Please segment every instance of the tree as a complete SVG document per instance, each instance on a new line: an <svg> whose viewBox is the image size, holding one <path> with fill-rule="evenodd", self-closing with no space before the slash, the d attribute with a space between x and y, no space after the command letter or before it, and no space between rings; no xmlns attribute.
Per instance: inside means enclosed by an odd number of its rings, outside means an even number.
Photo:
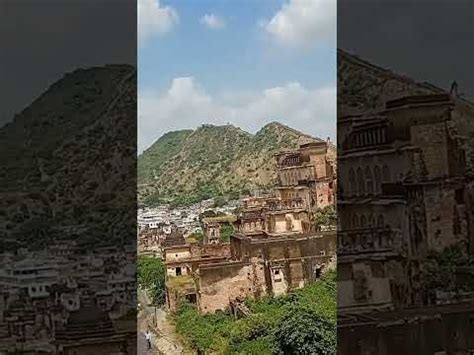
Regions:
<svg viewBox="0 0 474 355"><path fill-rule="evenodd" d="M311 354L332 355L336 353L336 324L334 320L327 318L308 308L291 307L282 319L275 334L280 354L310 355Z"/></svg>
<svg viewBox="0 0 474 355"><path fill-rule="evenodd" d="M472 291L473 287L468 283L461 283L456 277L456 272L458 267L468 265L469 263L469 259L466 254L466 246L462 244L457 244L450 246L439 252L432 251L423 266L421 278L424 290L427 292L430 299L435 299L437 291L454 292L459 290Z"/></svg>
<svg viewBox="0 0 474 355"><path fill-rule="evenodd" d="M330 205L316 211L315 216L314 215L316 225L335 226L337 222L337 214L335 206L331 205Z"/></svg>
<svg viewBox="0 0 474 355"><path fill-rule="evenodd" d="M336 271L330 270L317 281L300 289L292 291L289 295L281 296L275 298L267 297L259 299L246 299L245 303L251 313L247 316L237 319L227 312L217 312L213 314L200 314L196 306L183 301L173 315L177 333L181 335L188 345L199 354L255 354L264 355L277 354L281 355L286 354L323 354L336 354Z"/></svg>
<svg viewBox="0 0 474 355"><path fill-rule="evenodd" d="M165 267L163 263L160 259L152 257L143 256L139 256L137 266L138 282L140 286L145 288L149 290L153 303L160 305L165 303Z"/></svg>
<svg viewBox="0 0 474 355"><path fill-rule="evenodd" d="M230 238L234 232L234 229L232 225L230 224L223 224L220 229L220 236L222 241L226 242L230 241Z"/></svg>

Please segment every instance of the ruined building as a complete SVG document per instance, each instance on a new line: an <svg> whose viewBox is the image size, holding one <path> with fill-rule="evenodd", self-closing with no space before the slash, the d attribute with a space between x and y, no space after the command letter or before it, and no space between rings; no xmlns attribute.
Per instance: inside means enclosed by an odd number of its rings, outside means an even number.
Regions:
<svg viewBox="0 0 474 355"><path fill-rule="evenodd" d="M203 229L207 235L204 246L193 245L177 246L166 249L164 257L167 268L166 296L168 308L174 309L181 297L197 304L200 311L204 313L225 309L233 302L249 297L257 298L266 295L282 295L293 289L299 288L319 278L323 272L334 264L336 245L336 231L318 232L311 220L311 195L318 190L323 195L320 206L326 206L334 202L330 190L334 183L334 171L326 159L326 143L319 143L302 146L299 152L302 158L299 162L287 163L279 155L278 173L281 179L278 188L286 186L286 191L308 184L308 195L282 195L281 191L274 196L251 197L241 200L241 211L233 223L235 232L230 239L230 243L213 243L218 236L219 221L206 219ZM292 181L286 180L284 172L291 171L288 176L292 178L298 164L301 168L301 179Z"/></svg>
<svg viewBox="0 0 474 355"><path fill-rule="evenodd" d="M172 223L157 223L156 228L142 228L138 233L138 243L137 250L140 255L151 255L162 256L164 248L177 245L183 245L186 243L183 234L178 229L176 225Z"/></svg>
<svg viewBox="0 0 474 355"><path fill-rule="evenodd" d="M469 141L473 131L474 105L455 99L446 94L409 96L387 102L383 110L339 118L338 127L344 137L340 140L339 168L342 179L339 191L338 216L341 229L338 235L339 256L338 261L340 309L391 308L425 304L427 295L421 286L420 275L423 263L430 252L443 250L447 247L461 243L472 248L472 216L470 204L471 178L467 172L471 169L473 157Z"/></svg>
<svg viewBox="0 0 474 355"><path fill-rule="evenodd" d="M340 51L338 55L338 171L339 180L338 192L338 346L342 353L360 354L443 353L466 353L465 349L474 349L472 321L474 317L474 301L447 299L427 287L426 271L430 255L457 246L467 259L473 256L473 189L474 105L458 97L452 96L426 83L417 83ZM474 274L473 269L465 268L463 277Z"/></svg>
<svg viewBox="0 0 474 355"><path fill-rule="evenodd" d="M275 189L277 196L284 200L290 198L302 198L311 211L315 211L319 208L323 208L334 204L335 196L335 152L331 144L322 141L303 144L299 150L283 152L276 155L276 159L278 176L278 185Z"/></svg>
<svg viewBox="0 0 474 355"><path fill-rule="evenodd" d="M223 215L225 216L209 217L203 218L202 222L203 228L202 226L204 237L204 244L218 244L223 242L221 233L222 229L233 224L235 221L235 215Z"/></svg>

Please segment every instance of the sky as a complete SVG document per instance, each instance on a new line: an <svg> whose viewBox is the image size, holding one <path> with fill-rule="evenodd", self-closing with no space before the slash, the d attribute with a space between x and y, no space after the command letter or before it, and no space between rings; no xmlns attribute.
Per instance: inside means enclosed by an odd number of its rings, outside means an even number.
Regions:
<svg viewBox="0 0 474 355"><path fill-rule="evenodd" d="M469 100L474 99L474 77L472 67L474 60L474 1L470 0L338 0L337 40L338 46L376 64L412 78L418 81L427 81L448 91L453 80L458 82L460 92Z"/></svg>
<svg viewBox="0 0 474 355"><path fill-rule="evenodd" d="M323 138L327 136L335 137L336 75L335 58L336 10L334 0L137 0L142 11L138 30L139 80L139 146L143 149L168 130L196 127L202 123L233 123L253 132L270 120L279 120L293 127ZM51 0L2 0L0 4L0 97L0 126L9 121L63 75L76 69L112 63L136 63L137 44L136 11L135 2L127 0L89 0L73 1ZM459 90L472 99L474 95L474 78L472 74L474 25L474 0L337 0L337 40L339 46L373 62L414 78L447 88L454 79L459 83Z"/></svg>
<svg viewBox="0 0 474 355"><path fill-rule="evenodd" d="M336 2L332 0L138 0L138 152L143 151L166 132L182 129L196 128L203 124L225 124L230 123L250 132L254 133L271 121L277 121L314 136L335 139L336 121Z"/></svg>
<svg viewBox="0 0 474 355"><path fill-rule="evenodd" d="M0 127L13 119L15 113L19 113L30 104L52 84L63 77L67 73L77 69L108 64L129 64L136 65L137 9L132 0L88 0L74 1L52 0L0 0L0 9L0 96L2 100L0 107Z"/></svg>

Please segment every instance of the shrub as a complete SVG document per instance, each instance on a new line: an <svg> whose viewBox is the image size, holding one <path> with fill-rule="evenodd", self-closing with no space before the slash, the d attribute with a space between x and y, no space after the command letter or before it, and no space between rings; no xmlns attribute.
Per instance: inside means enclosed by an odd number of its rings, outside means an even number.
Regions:
<svg viewBox="0 0 474 355"><path fill-rule="evenodd" d="M336 354L336 275L335 271L329 271L318 281L301 289L292 292L288 295L274 298L267 297L257 300L248 299L245 302L251 313L247 318L236 319L228 314L221 312L214 314L201 315L194 305L185 303L180 305L173 316L175 321L177 331L186 341L190 347L199 353L234 354L325 354Z"/></svg>
<svg viewBox="0 0 474 355"><path fill-rule="evenodd" d="M290 311L286 313L279 325L275 335L276 340L280 354L302 354L308 355L312 354L331 355L336 353L336 322L327 318L322 315L308 309L294 306Z"/></svg>
<svg viewBox="0 0 474 355"><path fill-rule="evenodd" d="M223 224L220 229L220 236L221 240L225 242L229 242L230 241L230 237L233 235L234 231L234 229L232 225L230 224Z"/></svg>

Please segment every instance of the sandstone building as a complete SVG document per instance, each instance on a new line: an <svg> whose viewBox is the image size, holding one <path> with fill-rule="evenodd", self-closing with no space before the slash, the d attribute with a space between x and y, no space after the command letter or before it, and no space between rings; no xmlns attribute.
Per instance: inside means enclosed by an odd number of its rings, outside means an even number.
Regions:
<svg viewBox="0 0 474 355"><path fill-rule="evenodd" d="M338 217L342 227L338 235L340 308L362 309L366 307L390 308L424 304L428 301L426 291L421 288L420 275L423 263L430 252L441 251L450 246L463 243L472 249L472 218L470 202L471 198L471 178L466 174L471 167L472 155L468 137L474 128L469 126L469 115L474 116L474 106L452 98L446 94L408 96L387 102L384 110L356 116L340 117L339 126L344 135L340 143L340 174L344 177L339 191L340 195Z"/></svg>
<svg viewBox="0 0 474 355"><path fill-rule="evenodd" d="M454 246L468 260L473 260L473 192L474 105L458 96L448 94L430 84L417 83L340 51L338 55L338 172L339 178L338 188L338 346L343 353L359 354L438 353L465 353L466 349L474 349L472 338L472 320L474 316L473 294L468 292L463 295L447 295L428 287L427 272L432 253L443 253ZM465 279L472 283L473 270L468 266L451 271L457 280Z"/></svg>
<svg viewBox="0 0 474 355"><path fill-rule="evenodd" d="M290 198L298 197L303 199L311 211L315 211L319 208L323 208L334 204L335 196L335 156L332 145L327 142L321 142L304 143L299 150L283 152L276 155L278 178L278 185L275 190L278 197L284 200Z"/></svg>
<svg viewBox="0 0 474 355"><path fill-rule="evenodd" d="M202 225L203 223L204 244L217 244L222 241L222 237L221 232L223 227L231 225L235 222L235 215L224 215L226 216L210 217L203 218Z"/></svg>
<svg viewBox="0 0 474 355"><path fill-rule="evenodd" d="M225 309L232 303L248 297L258 298L267 295L280 295L318 279L325 270L334 265L336 246L336 238L335 229L324 232L317 231L312 219L312 213L316 208L334 204L334 169L331 160L327 158L327 142L318 142L314 144L305 145L295 152L287 152L277 156L279 183L274 195L244 198L241 202L241 208L236 220L232 219L234 231L229 243L214 243L219 236L219 223L228 223L229 219L205 219L203 229L205 233L204 245L189 245L166 248L164 257L167 270L166 295L168 308L174 309L181 297L197 304L200 311L204 313Z"/></svg>

